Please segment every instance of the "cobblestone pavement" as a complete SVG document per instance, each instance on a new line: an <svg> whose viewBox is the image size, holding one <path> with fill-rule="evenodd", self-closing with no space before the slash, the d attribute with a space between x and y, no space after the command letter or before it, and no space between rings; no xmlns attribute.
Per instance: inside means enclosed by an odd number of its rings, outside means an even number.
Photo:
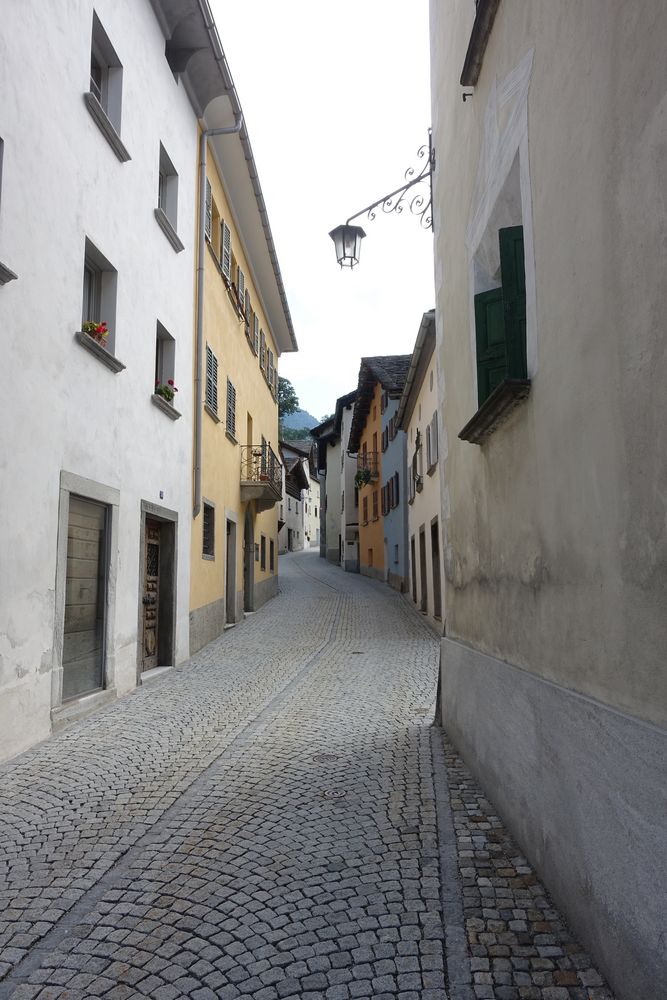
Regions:
<svg viewBox="0 0 667 1000"><path fill-rule="evenodd" d="M432 720L439 644L406 600L380 584L330 568L312 552L281 559L281 595L174 671L0 768L0 1000L88 1000L94 998L309 1000L469 1000L612 1000L587 958L573 941L529 868Z"/></svg>

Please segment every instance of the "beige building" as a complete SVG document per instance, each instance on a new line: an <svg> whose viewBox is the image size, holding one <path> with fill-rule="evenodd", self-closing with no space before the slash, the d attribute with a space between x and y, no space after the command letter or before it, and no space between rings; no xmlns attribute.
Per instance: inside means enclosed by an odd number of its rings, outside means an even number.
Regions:
<svg viewBox="0 0 667 1000"><path fill-rule="evenodd" d="M395 418L396 428L405 431L407 439L407 510L410 563L410 592L412 599L433 628L441 633L444 619L441 514L440 506L439 421L435 348L435 314L433 309L423 314L404 387Z"/></svg>
<svg viewBox="0 0 667 1000"><path fill-rule="evenodd" d="M444 725L577 932L593 953L619 998L661 997L667 980L664 916L667 905L667 671L664 664L667 645L667 365L663 305L667 298L665 177L667 5L661 0L534 0L431 1L431 35L437 357L443 425L448 440L441 439L446 625L442 646L441 708Z"/></svg>

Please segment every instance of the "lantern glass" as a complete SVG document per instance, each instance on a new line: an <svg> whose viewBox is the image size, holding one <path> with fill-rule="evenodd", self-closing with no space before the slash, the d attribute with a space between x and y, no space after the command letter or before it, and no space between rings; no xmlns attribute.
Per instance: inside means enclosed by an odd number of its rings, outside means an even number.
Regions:
<svg viewBox="0 0 667 1000"><path fill-rule="evenodd" d="M341 267L354 267L359 261L361 240L366 234L361 227L346 224L337 227L329 233L335 245L336 257Z"/></svg>

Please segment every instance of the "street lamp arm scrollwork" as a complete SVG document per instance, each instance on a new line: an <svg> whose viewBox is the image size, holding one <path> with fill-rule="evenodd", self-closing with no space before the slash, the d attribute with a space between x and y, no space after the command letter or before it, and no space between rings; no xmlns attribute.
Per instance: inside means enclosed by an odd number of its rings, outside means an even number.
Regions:
<svg viewBox="0 0 667 1000"><path fill-rule="evenodd" d="M344 225L338 226L329 233L335 244L337 260L342 267L353 267L358 263L361 240L366 234L360 226L351 225L353 220L365 215L370 222L376 218L376 209L381 208L382 212L389 214L393 212L400 214L407 205L411 213L419 217L421 226L426 229L432 228L432 176L435 164L435 157L432 145L431 129L428 129L428 142L418 149L417 156L425 162L417 174L418 167L409 167L404 174L406 183L350 216ZM409 195L413 189L419 184L428 184L428 190Z"/></svg>

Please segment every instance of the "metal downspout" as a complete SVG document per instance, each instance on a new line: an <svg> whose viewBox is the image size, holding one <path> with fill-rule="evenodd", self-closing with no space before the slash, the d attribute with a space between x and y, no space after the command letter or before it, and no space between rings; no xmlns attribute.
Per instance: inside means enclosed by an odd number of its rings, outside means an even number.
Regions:
<svg viewBox="0 0 667 1000"><path fill-rule="evenodd" d="M243 121L242 114L235 114L235 125L229 127L203 130L200 137L199 180L199 213L197 263L197 313L196 346L195 399L195 438L193 519L199 515L201 508L202 439L202 424L203 412L202 395L203 333L204 278L206 209L206 176L207 144L208 138L212 136L234 134L240 131Z"/></svg>

